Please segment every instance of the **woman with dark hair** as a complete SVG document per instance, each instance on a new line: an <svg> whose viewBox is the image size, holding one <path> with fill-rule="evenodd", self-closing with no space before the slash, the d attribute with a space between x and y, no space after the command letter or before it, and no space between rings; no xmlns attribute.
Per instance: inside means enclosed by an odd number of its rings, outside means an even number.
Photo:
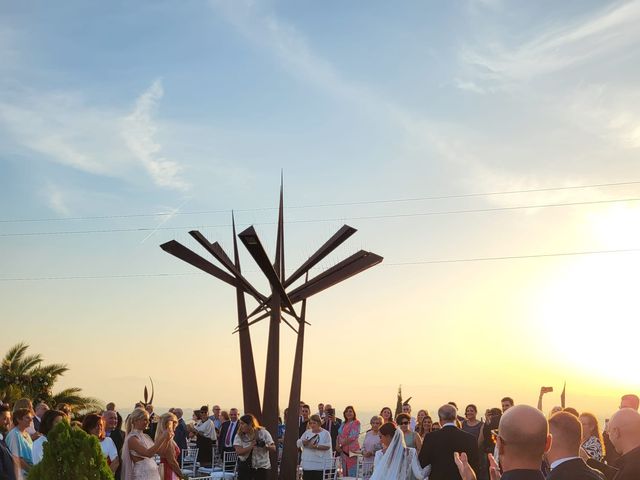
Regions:
<svg viewBox="0 0 640 480"><path fill-rule="evenodd" d="M383 407L380 412L380 416L381 416L383 420L383 424L388 423L393 423L393 413L390 407Z"/></svg>
<svg viewBox="0 0 640 480"><path fill-rule="evenodd" d="M426 477L430 471L430 465L423 469L420 467L416 450L405 445L403 432L392 423L385 423L379 430L382 449L376 452L374 462L374 472L369 480L413 480L417 479L421 480Z"/></svg>
<svg viewBox="0 0 640 480"><path fill-rule="evenodd" d="M478 440L483 427L483 423L477 419L477 407L473 404L468 404L465 409L465 419L462 423L461 429L466 432L471 434Z"/></svg>
<svg viewBox="0 0 640 480"><path fill-rule="evenodd" d="M356 416L355 410L353 406L347 406L343 412L343 415L345 420L341 425L338 432L337 443L337 451L340 452L343 466L343 472L344 476L355 476L357 468L357 457L348 455L351 452L356 452L360 450L360 447L358 439L360 434L361 425Z"/></svg>
<svg viewBox="0 0 640 480"><path fill-rule="evenodd" d="M585 451L587 455L597 461L601 462L604 456L604 444L597 418L592 413L584 412L579 416L579 420L582 425L582 431L583 431L581 448Z"/></svg>
<svg viewBox="0 0 640 480"><path fill-rule="evenodd" d="M234 447L238 455L238 480L266 480L269 471L271 467L270 458L270 452L276 452L276 447L271 435L267 430L260 426L256 418L251 414L245 414L239 418L238 433L234 440Z"/></svg>
<svg viewBox="0 0 640 480"><path fill-rule="evenodd" d="M115 474L121 464L115 444L111 438L105 436L104 424L102 416L94 413L86 415L81 426L83 430L90 435L96 436L99 440L102 452L111 470Z"/></svg>
<svg viewBox="0 0 640 480"><path fill-rule="evenodd" d="M42 417L39 429L40 437L33 442L32 451L32 458L34 466L42 460L43 456L44 443L48 442L47 437L49 433L53 428L53 427L66 418L65 414L63 412L56 410L47 410Z"/></svg>
<svg viewBox="0 0 640 480"><path fill-rule="evenodd" d="M27 408L19 408L13 410L12 418L14 427L7 435L5 441L9 449L17 460L19 464L23 476L27 476L28 470L33 466L32 453L32 439L27 430L32 423L34 412Z"/></svg>
<svg viewBox="0 0 640 480"><path fill-rule="evenodd" d="M411 420L410 414L402 413L396 417L397 426L398 425L404 436L404 440L407 447L413 448L419 452L422 446L422 438L416 432L412 431L410 426Z"/></svg>

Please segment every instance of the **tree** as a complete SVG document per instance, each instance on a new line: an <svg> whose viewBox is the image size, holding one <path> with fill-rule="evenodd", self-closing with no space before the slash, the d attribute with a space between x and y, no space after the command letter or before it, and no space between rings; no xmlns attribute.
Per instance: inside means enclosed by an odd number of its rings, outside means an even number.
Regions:
<svg viewBox="0 0 640 480"><path fill-rule="evenodd" d="M29 480L67 480L71 479L94 480L113 480L114 478L103 454L97 437L89 435L79 428L73 428L64 420L52 429L47 437L48 441L44 445L44 453L42 461L30 469Z"/></svg>
<svg viewBox="0 0 640 480"><path fill-rule="evenodd" d="M35 402L44 401L54 406L59 403L68 403L74 412L99 409L102 403L95 398L81 396L81 389L74 387L65 389L56 394L52 393L53 386L57 380L69 370L65 364L43 364L44 360L40 354L28 355L27 351L30 346L21 342L9 349L2 360L0 366L0 399L9 403L13 403L20 398L28 398Z"/></svg>

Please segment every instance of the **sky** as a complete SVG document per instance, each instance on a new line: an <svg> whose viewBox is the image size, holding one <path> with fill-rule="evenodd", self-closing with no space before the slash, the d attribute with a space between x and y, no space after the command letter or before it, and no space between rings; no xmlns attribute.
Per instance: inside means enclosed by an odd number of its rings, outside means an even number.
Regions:
<svg viewBox="0 0 640 480"><path fill-rule="evenodd" d="M616 409L621 394L640 391L637 344L639 332L640 201L640 1L542 1L472 0L416 2L208 1L29 1L0 3L0 281L1 353L22 340L51 362L65 362L71 368L59 386L80 386L88 395L130 406L153 377L157 405L191 407L203 404L239 405L241 398L234 290L163 252L158 245L174 238L206 257L187 232L194 228L232 252L231 209L241 229L254 224L269 253L274 254L276 209L281 170L284 178L286 267L289 274L345 223L359 232L311 272L315 275L362 248L383 256L385 262L309 300L302 399L371 411L394 402L398 384L416 407L433 409L450 400L493 408L505 394L534 405L541 386L555 386L544 407L557 405L564 380L569 404L605 417ZM281 332L281 406L286 406L295 335L284 325ZM267 326L263 321L252 329L260 387L264 378ZM269 287L245 251L240 256L245 274L264 293Z"/></svg>

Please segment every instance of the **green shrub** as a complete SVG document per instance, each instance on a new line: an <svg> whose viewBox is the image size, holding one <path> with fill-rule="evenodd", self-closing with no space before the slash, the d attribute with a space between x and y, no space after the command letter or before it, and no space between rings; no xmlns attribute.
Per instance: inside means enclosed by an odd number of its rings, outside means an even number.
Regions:
<svg viewBox="0 0 640 480"><path fill-rule="evenodd" d="M30 480L113 480L114 477L104 457L97 437L89 435L79 428L72 428L68 423L63 421L48 433L48 440L44 445L44 453L42 461L31 469L28 476Z"/></svg>

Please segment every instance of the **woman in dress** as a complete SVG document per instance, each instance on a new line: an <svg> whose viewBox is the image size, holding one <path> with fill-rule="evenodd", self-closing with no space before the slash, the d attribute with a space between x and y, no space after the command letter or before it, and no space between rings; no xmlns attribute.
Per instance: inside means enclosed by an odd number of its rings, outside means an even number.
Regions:
<svg viewBox="0 0 640 480"><path fill-rule="evenodd" d="M396 421L401 430L404 435L404 440L407 447L413 448L419 452L422 446L422 438L416 432L412 431L410 425L411 419L410 415L405 413L401 413L396 417Z"/></svg>
<svg viewBox="0 0 640 480"><path fill-rule="evenodd" d="M260 426L256 418L251 414L245 414L239 418L238 433L235 437L233 445L238 456L238 480L266 480L268 476L271 466L270 459L270 452L276 452L276 447L271 435L267 430Z"/></svg>
<svg viewBox="0 0 640 480"><path fill-rule="evenodd" d="M421 480L426 478L430 472L430 465L422 469L418 461L418 456L416 450L405 445L403 432L392 423L388 423L381 426L379 431L382 449L376 452L374 462L374 471L369 480Z"/></svg>
<svg viewBox="0 0 640 480"><path fill-rule="evenodd" d="M27 408L19 408L13 410L12 417L14 428L7 433L5 441L9 449L18 462L23 477L27 476L29 469L33 466L32 451L32 440L30 435L27 430L32 423L34 415L33 411Z"/></svg>
<svg viewBox="0 0 640 480"><path fill-rule="evenodd" d="M582 427L583 432L582 439L582 448L590 458L601 462L605 454L604 449L604 444L597 418L592 414L584 411L579 417Z"/></svg>
<svg viewBox="0 0 640 480"><path fill-rule="evenodd" d="M313 415L309 418L308 429L302 435L297 442L297 446L302 449L301 460L300 464L303 471L303 480L322 480L324 470L331 467L333 458L332 451L332 441L330 433L321 427L322 420L319 415Z"/></svg>
<svg viewBox="0 0 640 480"><path fill-rule="evenodd" d="M160 480L159 470L154 458L156 454L164 448L168 442L172 440L172 435L168 430L154 441L149 436L144 433L150 422L148 412L142 408L136 408L126 420L126 436L122 450L121 463L122 461L121 480Z"/></svg>
<svg viewBox="0 0 640 480"><path fill-rule="evenodd" d="M382 417L378 416L373 416L370 421L371 429L367 431L363 441L362 451L363 461L363 468L366 478L368 478L367 472L371 472L373 465L376 452L382 449L379 430L383 423Z"/></svg>
<svg viewBox="0 0 640 480"><path fill-rule="evenodd" d="M161 459L160 468L160 475L163 480L180 480L184 477L177 459L180 454L180 449L173 439L174 432L178 424L178 418L172 413L166 413L160 416L155 437L157 440L168 433L172 439L166 442L164 447L158 451Z"/></svg>
<svg viewBox="0 0 640 480"><path fill-rule="evenodd" d="M102 416L95 414L88 414L84 419L82 425L83 430L90 435L96 436L99 440L102 452L112 472L115 474L120 464L120 462L115 444L111 438L105 436L104 424L103 421Z"/></svg>
<svg viewBox="0 0 640 480"><path fill-rule="evenodd" d="M477 408L474 404L469 404L465 409L465 419L462 423L461 429L466 432L472 434L476 439L477 442L484 425L485 424L477 419Z"/></svg>
<svg viewBox="0 0 640 480"><path fill-rule="evenodd" d="M53 428L56 425L61 421L65 420L66 416L63 412L56 410L47 410L43 415L38 432L41 434L33 443L32 452L32 459L34 465L42 461L44 445L47 441L47 437L49 433Z"/></svg>
<svg viewBox="0 0 640 480"><path fill-rule="evenodd" d="M359 439L361 425L357 417L353 406L347 406L343 412L344 420L338 431L337 444L337 451L341 454L344 476L355 476L357 468L357 457L348 455L351 452L356 452L360 450Z"/></svg>
<svg viewBox="0 0 640 480"><path fill-rule="evenodd" d="M380 412L380 416L381 416L383 420L383 424L386 423L393 423L393 415L392 411L390 407L383 407Z"/></svg>

